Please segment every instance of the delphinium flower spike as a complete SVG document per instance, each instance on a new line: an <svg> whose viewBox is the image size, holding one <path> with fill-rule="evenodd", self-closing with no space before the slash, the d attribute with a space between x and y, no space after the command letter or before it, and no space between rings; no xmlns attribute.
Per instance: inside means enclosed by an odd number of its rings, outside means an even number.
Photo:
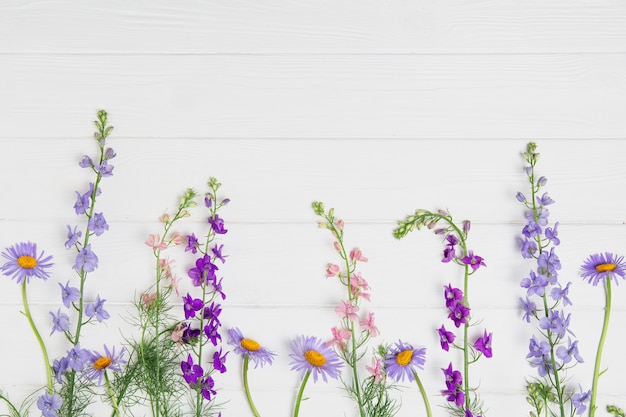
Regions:
<svg viewBox="0 0 626 417"><path fill-rule="evenodd" d="M585 402L588 396L576 394L575 388L568 386L565 380L566 372L583 360L578 351L578 341L572 339L574 335L570 328L571 315L565 311L565 307L572 304L568 296L570 285L569 281L564 287L558 280L561 264L555 249L561 242L558 236L558 222L550 224L548 206L556 203L547 192L540 193L548 180L543 176L537 176L536 167L539 158L535 143L530 142L524 155L527 164L525 171L530 187L530 195L517 192L516 199L524 205L526 222L522 229L522 235L519 239L522 258L535 260L536 267L519 283L526 291L525 297L519 299L523 313L523 320L538 327L538 336L533 335L530 340L527 358L530 365L537 370L538 376L527 382L528 401L534 408L536 415L549 414L562 417L569 415L571 410L577 414L582 414L586 407Z"/></svg>
<svg viewBox="0 0 626 417"><path fill-rule="evenodd" d="M469 278L481 268L486 266L486 261L467 246L467 238L472 225L467 219L458 225L447 210L441 210L434 212L422 209L418 209L404 220L399 221L394 233L394 238L401 239L410 232L424 228L433 229L436 235L443 236L444 246L442 262L455 264L463 268L463 288L454 287L451 283L443 287L444 302L448 311L448 317L455 329L461 329L460 337L444 325L437 329L441 347L445 352L452 348L461 350L463 355L462 371L454 369L452 362L447 368L442 368L446 389L441 392L448 402L447 406L451 414L462 416L470 415L475 416L484 415L482 405L476 387L471 386L469 375L470 365L476 363L481 357L492 358L492 334L483 329L483 335L471 343L469 335L470 328L476 325L472 320L472 312L469 301Z"/></svg>
<svg viewBox="0 0 626 417"><path fill-rule="evenodd" d="M626 280L626 263L623 256L619 256L609 252L590 255L582 266L582 277L595 287L601 282L604 284L605 294L605 303L603 323L596 354L589 407L589 417L594 417L597 409L596 401L598 390L598 384L599 378L606 370L601 370L601 363L603 350L609 324L612 304L612 280L619 285L619 279Z"/></svg>
<svg viewBox="0 0 626 417"><path fill-rule="evenodd" d="M255 405L252 399L251 393L248 382L248 375L249 361L251 360L255 363L255 368L260 365L262 368L266 363L271 365L275 355L275 353L264 347L253 339L244 337L241 331L236 327L228 330L229 340L229 344L234 345L234 353L241 355L243 360L243 381L246 397L252 413L256 417L260 417L260 414Z"/></svg>

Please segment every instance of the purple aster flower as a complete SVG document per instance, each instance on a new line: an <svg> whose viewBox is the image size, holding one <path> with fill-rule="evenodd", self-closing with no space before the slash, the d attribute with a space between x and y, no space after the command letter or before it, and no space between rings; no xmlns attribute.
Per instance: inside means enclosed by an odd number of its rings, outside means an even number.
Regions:
<svg viewBox="0 0 626 417"><path fill-rule="evenodd" d="M582 358L579 353L577 345L578 341L571 342L571 338L568 338L568 347L563 346L559 346L556 351L556 356L563 361L563 364L567 364L574 358L577 362L582 363L584 362Z"/></svg>
<svg viewBox="0 0 626 417"><path fill-rule="evenodd" d="M60 396L55 394L45 393L39 397L37 401L37 407L41 412L43 417L57 417L58 415L57 410L59 410L62 404L62 400Z"/></svg>
<svg viewBox="0 0 626 417"><path fill-rule="evenodd" d="M523 319L527 322L530 323L531 316L532 317L536 317L537 310L537 306L535 302L531 300L527 297L523 299L520 297L519 299L522 305L522 306L524 313Z"/></svg>
<svg viewBox="0 0 626 417"><path fill-rule="evenodd" d="M66 314L61 312L59 307L56 315L52 312L48 312L52 317L53 327L50 335L52 335L55 331L62 332L69 330L69 316Z"/></svg>
<svg viewBox="0 0 626 417"><path fill-rule="evenodd" d="M185 318L187 319L195 317L196 312L202 310L204 307L204 302L200 299L195 299L188 293L186 297L183 297L183 305L185 314Z"/></svg>
<svg viewBox="0 0 626 417"><path fill-rule="evenodd" d="M484 262L482 257L475 255L474 255L473 251L470 250L466 256L461 259L462 263L468 265L475 271L481 266L487 266Z"/></svg>
<svg viewBox="0 0 626 417"><path fill-rule="evenodd" d="M123 358L125 352L125 348L122 348L116 356L115 346L111 352L108 347L104 344L104 354L97 352L90 352L89 368L85 371L85 375L88 379L93 381L97 380L97 384L101 386L104 375L107 370L116 371L120 371L121 369L120 365L127 363Z"/></svg>
<svg viewBox="0 0 626 417"><path fill-rule="evenodd" d="M91 193L86 193L81 195L78 191L75 191L77 198L77 199L74 205L75 213L78 215L85 214L88 209L89 209L90 205L90 201Z"/></svg>
<svg viewBox="0 0 626 417"><path fill-rule="evenodd" d="M537 251L537 245L535 241L527 238L522 239L518 237L518 240L521 244L520 252L521 252L523 258L528 259L533 258L534 255Z"/></svg>
<svg viewBox="0 0 626 417"><path fill-rule="evenodd" d="M612 253L607 252L590 255L589 257L582 266L582 272L581 276L594 286L608 278L613 279L616 284L620 284L616 277L621 277L622 279L626 279L626 264L623 256L618 256Z"/></svg>
<svg viewBox="0 0 626 417"><path fill-rule="evenodd" d="M218 214L215 214L214 217L209 218L208 221L210 224L213 230L216 234L223 234L227 233L227 229L224 228L224 220L220 218Z"/></svg>
<svg viewBox="0 0 626 417"><path fill-rule="evenodd" d="M216 395L218 393L213 388L215 384L213 379L211 376L207 376L201 380L200 385L201 393L203 396L207 401L211 401L212 397Z"/></svg>
<svg viewBox="0 0 626 417"><path fill-rule="evenodd" d="M580 392L573 395L571 399L572 405L576 410L576 414L581 415L586 411L587 405L590 400L591 396L591 389L583 393L580 386Z"/></svg>
<svg viewBox="0 0 626 417"><path fill-rule="evenodd" d="M69 280L65 286L59 283L61 290L62 301L66 308L70 308L70 303L80 301L80 290L77 288L69 286Z"/></svg>
<svg viewBox="0 0 626 417"><path fill-rule="evenodd" d="M473 346L478 351L485 355L486 358L492 358L492 333L487 334L485 329L484 335L476 340Z"/></svg>
<svg viewBox="0 0 626 417"><path fill-rule="evenodd" d="M562 300L564 306L571 305L572 305L572 301L568 298L569 288L572 282L568 282L568 284L564 287L566 288L561 288L561 286L552 288L551 294L552 298L556 301Z"/></svg>
<svg viewBox="0 0 626 417"><path fill-rule="evenodd" d="M78 252L73 268L78 271L89 272L93 272L98 266L98 258L95 253L91 249L91 245L89 244Z"/></svg>
<svg viewBox="0 0 626 417"><path fill-rule="evenodd" d="M220 325L215 322L210 322L210 323L204 326L204 332L206 336L211 342L213 346L217 346L218 342L222 340L221 336L218 331L219 330L219 326Z"/></svg>
<svg viewBox="0 0 626 417"><path fill-rule="evenodd" d="M183 377L188 384L196 384L201 377L204 373L202 367L194 363L192 358L189 353L187 360L181 362L181 368Z"/></svg>
<svg viewBox="0 0 626 417"><path fill-rule="evenodd" d="M221 373L225 373L227 369L225 365L226 360L226 356L231 352L227 352L222 355L222 348L220 348L219 352L215 351L213 355L213 368Z"/></svg>
<svg viewBox="0 0 626 417"><path fill-rule="evenodd" d="M68 240L65 243L66 250L67 249L69 249L77 243L79 239L82 235L82 231L78 231L77 228L79 226L75 226L73 230L72 229L70 225L67 225L68 232L67 235Z"/></svg>
<svg viewBox="0 0 626 417"><path fill-rule="evenodd" d="M82 371L89 360L90 360L91 354L87 349L81 349L78 343L69 351L66 357L68 362L68 368L77 371Z"/></svg>
<svg viewBox="0 0 626 417"><path fill-rule="evenodd" d="M314 383L320 376L326 383L329 377L339 379L341 372L342 362L333 349L329 347L319 338L312 336L301 336L291 342L292 352L289 356L293 359L290 363L292 370L302 371L302 379L308 372L313 375Z"/></svg>
<svg viewBox="0 0 626 417"><path fill-rule="evenodd" d="M546 276L539 274L539 275L530 270L529 277L525 278L520 282L520 286L527 289L527 295L531 296L535 294L541 297L545 292L545 288L548 284L548 280Z"/></svg>
<svg viewBox="0 0 626 417"><path fill-rule="evenodd" d="M229 340L229 344L235 346L234 352L244 357L247 355L255 364L255 369L259 364L262 368L266 363L271 365L276 354L268 349L261 346L255 339L245 338L239 329L235 327L228 330Z"/></svg>
<svg viewBox="0 0 626 417"><path fill-rule="evenodd" d="M195 234L191 233L193 234L187 236L188 243L185 249L186 252L190 251L194 254L196 254L198 250L198 246L199 246L198 240L195 235Z"/></svg>
<svg viewBox="0 0 626 417"><path fill-rule="evenodd" d="M217 244L213 246L211 250L212 250L213 256L217 259L218 259L223 263L225 263L225 257L227 256L222 255L222 252L224 245L222 244L218 246Z"/></svg>
<svg viewBox="0 0 626 417"><path fill-rule="evenodd" d="M455 339L455 337L454 333L446 330L443 324L437 331L440 339L441 348L446 351L449 351L449 344L453 343Z"/></svg>
<svg viewBox="0 0 626 417"><path fill-rule="evenodd" d="M461 324L465 324L468 316L469 318L470 309L461 303L458 303L453 306L453 308L449 308L449 313L448 318L454 321L455 327L459 328Z"/></svg>
<svg viewBox="0 0 626 417"><path fill-rule="evenodd" d="M194 268L192 268L188 271L188 275L192 280L194 286L198 287L202 285L216 280L215 270L218 270L217 266L212 263L211 257L207 254L202 257L197 259Z"/></svg>
<svg viewBox="0 0 626 417"><path fill-rule="evenodd" d="M50 277L49 272L45 270L49 268L54 264L51 261L53 256L44 257L43 251L37 256L37 244L29 242L22 242L9 247L2 253L2 257L8 260L0 269L4 275L16 279L17 283L21 284L25 279L28 284L32 276L45 280Z"/></svg>
<svg viewBox="0 0 626 417"><path fill-rule="evenodd" d="M97 236L102 235L105 231L109 230L109 226L106 221L102 213L95 213L91 218L88 223L88 228Z"/></svg>
<svg viewBox="0 0 626 417"><path fill-rule="evenodd" d="M110 318L110 314L105 310L103 306L106 299L101 299L98 294L96 300L92 303L88 304L85 309L85 315L91 318L96 317L97 321L101 322L109 318Z"/></svg>
<svg viewBox="0 0 626 417"><path fill-rule="evenodd" d="M405 375L409 383L415 380L415 374L418 368L422 370L425 363L426 348L415 348L411 345L403 342L399 340L395 345L395 347L390 349L383 361L386 371L390 378L398 382L404 380Z"/></svg>
<svg viewBox="0 0 626 417"><path fill-rule="evenodd" d="M444 297L446 301L446 307L451 308L457 304L463 302L463 293L461 289L453 288L450 283L448 286L444 286Z"/></svg>

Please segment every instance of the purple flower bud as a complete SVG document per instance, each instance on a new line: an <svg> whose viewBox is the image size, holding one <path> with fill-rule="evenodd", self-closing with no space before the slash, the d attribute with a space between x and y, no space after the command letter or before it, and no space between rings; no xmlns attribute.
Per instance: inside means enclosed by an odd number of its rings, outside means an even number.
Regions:
<svg viewBox="0 0 626 417"><path fill-rule="evenodd" d="M547 183L547 178L543 176L537 180L537 185L540 186L545 186Z"/></svg>
<svg viewBox="0 0 626 417"><path fill-rule="evenodd" d="M526 200L526 198L523 193L519 192L516 195L517 200L520 202L525 202Z"/></svg>
<svg viewBox="0 0 626 417"><path fill-rule="evenodd" d="M466 234L470 231L471 227L471 222L469 220L465 220L463 223L463 232Z"/></svg>

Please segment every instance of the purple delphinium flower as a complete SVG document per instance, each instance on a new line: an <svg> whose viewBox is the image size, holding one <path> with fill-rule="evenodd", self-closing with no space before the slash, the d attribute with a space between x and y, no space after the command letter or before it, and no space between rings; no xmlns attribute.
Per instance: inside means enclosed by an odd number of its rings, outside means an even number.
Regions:
<svg viewBox="0 0 626 417"><path fill-rule="evenodd" d="M69 370L69 362L67 357L62 357L64 358L56 359L54 360L52 368L55 375L55 380L56 378L57 383L61 384L63 382L62 379L63 375Z"/></svg>
<svg viewBox="0 0 626 417"><path fill-rule="evenodd" d="M89 367L85 372L86 378L93 381L97 380L97 384L101 386L104 375L107 370L116 371L121 371L121 365L127 362L122 358L125 352L125 348L122 348L117 356L114 346L112 351L104 344L104 354L95 351L90 353Z"/></svg>
<svg viewBox="0 0 626 417"><path fill-rule="evenodd" d="M67 235L68 240L65 243L66 250L67 249L69 249L77 243L79 239L82 235L82 231L77 230L78 225L77 227L76 225L73 230L70 225L67 225L68 232Z"/></svg>
<svg viewBox="0 0 626 417"><path fill-rule="evenodd" d="M453 307L449 308L449 313L448 317L454 322L455 327L459 328L461 324L465 324L470 314L470 309L461 303L456 303Z"/></svg>
<svg viewBox="0 0 626 417"><path fill-rule="evenodd" d="M226 300L226 296L222 288L222 282L223 278L220 278L218 282L218 280L216 280L212 283L214 293L219 294L220 294L222 300Z"/></svg>
<svg viewBox="0 0 626 417"><path fill-rule="evenodd" d="M70 308L70 303L80 301L80 290L77 288L69 286L69 280L65 286L59 283L61 290L62 301L66 308Z"/></svg>
<svg viewBox="0 0 626 417"><path fill-rule="evenodd" d="M549 252L545 252L541 253L537 259L537 265L544 271L553 276L559 275L557 271L561 269L560 261L558 257L554 251L554 247L552 247ZM555 283L550 279L551 284Z"/></svg>
<svg viewBox="0 0 626 417"><path fill-rule="evenodd" d="M201 393L203 396L207 401L211 401L212 397L216 395L218 393L213 388L215 384L213 379L211 376L207 376L201 380L200 385Z"/></svg>
<svg viewBox="0 0 626 417"><path fill-rule="evenodd" d="M568 338L568 347L563 346L559 346L556 351L556 356L563 361L563 364L567 364L574 358L579 363L584 363L583 359L580 355L578 349L578 341L571 342L571 338Z"/></svg>
<svg viewBox="0 0 626 417"><path fill-rule="evenodd" d="M214 346L217 346L218 342L222 340L221 336L218 331L219 329L219 324L215 322L210 322L210 323L204 326L204 333Z"/></svg>
<svg viewBox="0 0 626 417"><path fill-rule="evenodd" d="M187 241L188 241L187 245L185 249L186 252L191 251L191 253L195 254L197 253L199 244L197 239L194 233L191 233L193 234L187 236Z"/></svg>
<svg viewBox="0 0 626 417"><path fill-rule="evenodd" d="M88 155L84 155L82 160L79 162L79 166L83 168L90 168L94 166L93 161Z"/></svg>
<svg viewBox="0 0 626 417"><path fill-rule="evenodd" d="M611 278L616 284L619 284L618 277L626 280L626 264L623 256L618 256L612 253L607 252L590 255L589 257L582 266L582 272L581 276L594 286L607 278Z"/></svg>
<svg viewBox="0 0 626 417"><path fill-rule="evenodd" d="M455 255L455 245L459 242L458 238L454 235L449 233L446 237L447 242L448 242L445 248L444 249L444 257L441 262L447 263L454 259Z"/></svg>
<svg viewBox="0 0 626 417"><path fill-rule="evenodd" d="M75 213L78 215L85 214L88 209L89 209L90 205L90 201L91 193L89 192L86 193L81 195L77 190L76 193L77 199L74 205Z"/></svg>
<svg viewBox="0 0 626 417"><path fill-rule="evenodd" d="M560 240L558 237L558 230L559 222L556 222L553 228L548 227L545 231L545 235L548 240L552 242L556 247L560 244Z"/></svg>
<svg viewBox="0 0 626 417"><path fill-rule="evenodd" d="M17 283L21 284L25 279L28 284L32 276L45 280L47 280L50 276L47 269L53 266L52 260L52 256L44 257L43 251L37 256L37 244L29 242L21 242L7 248L2 253L2 257L8 260L0 269L4 275L16 279Z"/></svg>
<svg viewBox="0 0 626 417"><path fill-rule="evenodd" d="M530 323L531 316L532 317L537 317L537 313L538 311L536 303L528 298L528 295L525 299L519 298L520 301L524 312L523 318L526 322Z"/></svg>
<svg viewBox="0 0 626 417"><path fill-rule="evenodd" d="M206 306L203 311L203 317L204 319L209 321L210 322L215 322L219 325L221 325L221 323L219 319L219 315L220 315L222 310L221 305L214 302L212 302L210 306Z"/></svg>
<svg viewBox="0 0 626 417"><path fill-rule="evenodd" d="M518 238L518 241L521 243L520 250L522 257L526 259L530 259L534 257L534 256L537 251L537 245L535 241L531 239L525 238L524 239Z"/></svg>
<svg viewBox="0 0 626 417"><path fill-rule="evenodd" d="M198 287L203 284L207 284L213 281L213 283L216 279L215 271L218 270L217 266L213 264L210 256L206 254L202 257L197 259L194 267L188 271L188 275L192 280L194 286Z"/></svg>
<svg viewBox="0 0 626 417"><path fill-rule="evenodd" d="M461 372L453 369L451 362L447 368L441 368L444 374L446 387L442 392L448 402L454 402L457 407L461 407L465 400L465 394L462 388L463 381Z"/></svg>
<svg viewBox="0 0 626 417"><path fill-rule="evenodd" d="M52 335L55 331L62 332L69 330L69 316L66 314L61 312L59 307L57 314L50 312L48 313L52 316L53 327L50 335Z"/></svg>
<svg viewBox="0 0 626 417"><path fill-rule="evenodd" d="M309 371L312 375L315 383L320 376L326 383L328 380L328 376L337 380L340 376L343 363L334 350L329 347L323 340L313 336L300 336L291 342L292 352L289 356L293 359L290 363L292 370L302 371L302 379Z"/></svg>
<svg viewBox="0 0 626 417"><path fill-rule="evenodd" d="M477 339L473 345L475 349L483 354L487 358L492 358L492 333L488 333L485 329L483 336Z"/></svg>
<svg viewBox="0 0 626 417"><path fill-rule="evenodd" d="M222 252L224 245L222 244L218 246L216 243L211 249L212 252L214 257L217 259L218 259L223 263L225 263L225 255L222 255Z"/></svg>
<svg viewBox="0 0 626 417"><path fill-rule="evenodd" d="M450 308L454 306L458 303L462 303L463 299L463 293L461 289L453 288L450 283L448 286L444 286L444 296L446 303L446 307Z"/></svg>
<svg viewBox="0 0 626 417"><path fill-rule="evenodd" d="M403 342L399 340L394 347L389 350L383 361L388 376L397 382L403 381L405 376L410 383L415 380L414 374L417 372L417 369L423 369L425 362L426 347L415 348L411 345Z"/></svg>
<svg viewBox="0 0 626 417"><path fill-rule="evenodd" d="M58 415L57 410L59 410L62 404L62 400L60 396L55 394L45 393L39 397L37 401L37 407L41 412L43 417L57 417Z"/></svg>
<svg viewBox="0 0 626 417"><path fill-rule="evenodd" d="M200 378L204 373L202 367L194 363L192 358L189 353L187 360L181 362L181 369L183 377L188 384L196 384Z"/></svg>
<svg viewBox="0 0 626 417"><path fill-rule="evenodd" d="M552 204L556 202L547 194L549 193L544 193L541 197L537 196L536 195L537 204L540 206L546 206Z"/></svg>
<svg viewBox="0 0 626 417"><path fill-rule="evenodd" d="M454 333L446 330L443 324L437 331L440 339L440 343L441 347L444 351L449 351L449 344L453 343L455 339L455 337Z"/></svg>
<svg viewBox="0 0 626 417"><path fill-rule="evenodd" d="M78 252L73 268L77 271L89 272L93 272L98 266L98 258L95 253L91 249L91 245L89 244Z"/></svg>
<svg viewBox="0 0 626 417"><path fill-rule="evenodd" d="M201 333L200 329L193 328L188 324L186 323L182 325L184 327L181 339L183 343L188 344L192 343L199 337Z"/></svg>
<svg viewBox="0 0 626 417"><path fill-rule="evenodd" d="M227 355L231 352L227 352L222 355L222 349L221 347L219 351L215 351L213 355L213 368L221 373L225 373L227 369L225 365Z"/></svg>
<svg viewBox="0 0 626 417"><path fill-rule="evenodd" d="M585 412L587 408L587 404L590 400L591 396L591 390L583 392L580 386L580 392L573 395L571 399L572 405L576 410L576 414L581 415Z"/></svg>
<svg viewBox="0 0 626 417"><path fill-rule="evenodd" d="M86 349L81 349L78 343L68 352L66 357L68 361L68 368L77 371L82 371L89 360L91 356L91 352Z"/></svg>
<svg viewBox="0 0 626 417"><path fill-rule="evenodd" d="M187 296L183 297L183 306L185 314L185 318L188 319L195 317L196 313L204 308L204 302L200 299L194 299L188 292Z"/></svg>
<svg viewBox="0 0 626 417"><path fill-rule="evenodd" d="M545 275L541 274L537 274L533 271L530 271L529 277L525 278L520 282L520 286L527 289L527 295L531 297L534 293L539 296L543 296L545 292L545 287L549 284L548 279Z"/></svg>
<svg viewBox="0 0 626 417"><path fill-rule="evenodd" d="M109 230L109 226L106 221L102 213L95 213L89 220L88 224L88 228L97 236L102 235L105 231Z"/></svg>
<svg viewBox="0 0 626 417"><path fill-rule="evenodd" d="M553 300L557 301L562 300L564 306L571 305L572 305L572 301L568 298L569 288L572 282L568 282L568 283L563 289L560 285L557 287L552 288L551 295L553 299Z"/></svg>
<svg viewBox="0 0 626 417"><path fill-rule="evenodd" d="M103 306L106 299L101 299L98 294L96 300L92 303L88 304L85 309L85 315L91 318L96 317L97 321L101 322L110 318L110 314L105 310Z"/></svg>
<svg viewBox="0 0 626 417"><path fill-rule="evenodd" d="M461 259L462 263L468 265L475 271L481 266L486 266L485 261L484 263L483 258L477 255L474 255L473 251L470 250L466 256Z"/></svg>
<svg viewBox="0 0 626 417"><path fill-rule="evenodd" d="M112 172L114 168L114 166L109 164L107 160L103 160L101 164L94 165L94 170L98 173L103 177L109 177L113 175Z"/></svg>
<svg viewBox="0 0 626 417"><path fill-rule="evenodd" d="M228 330L229 340L228 344L235 345L234 352L244 357L247 355L255 364L255 368L260 365L262 368L264 364L272 364L273 359L276 355L275 353L266 348L261 346L256 340L244 337L241 331L236 327Z"/></svg>
<svg viewBox="0 0 626 417"><path fill-rule="evenodd" d="M215 216L209 218L208 221L210 224L213 230L216 234L226 234L228 230L224 228L224 220L220 218L218 214L213 215Z"/></svg>
<svg viewBox="0 0 626 417"><path fill-rule="evenodd" d="M566 332L572 332L568 330L568 328L571 314L568 314L566 318L562 310L557 311L555 310L549 310L549 317L542 317L539 321L539 327L544 330L549 330L557 334L560 338L564 337Z"/></svg>
<svg viewBox="0 0 626 417"><path fill-rule="evenodd" d="M528 239L534 238L536 236L541 234L542 232L542 228L537 224L533 221L526 224L522 230L522 234Z"/></svg>

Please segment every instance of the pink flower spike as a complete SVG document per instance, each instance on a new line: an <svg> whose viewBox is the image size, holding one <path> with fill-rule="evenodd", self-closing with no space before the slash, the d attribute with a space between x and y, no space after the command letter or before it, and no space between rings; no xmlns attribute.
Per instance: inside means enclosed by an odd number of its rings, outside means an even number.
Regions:
<svg viewBox="0 0 626 417"><path fill-rule="evenodd" d="M349 256L351 261L354 262L358 261L363 262L368 262L368 258L364 257L360 249L356 248L350 252Z"/></svg>
<svg viewBox="0 0 626 417"><path fill-rule="evenodd" d="M358 316L357 314L358 310L358 306L353 305L348 301L342 301L340 305L336 307L335 311L339 316L343 318L347 318L348 320L353 322L358 320Z"/></svg>
<svg viewBox="0 0 626 417"><path fill-rule="evenodd" d="M369 312L368 317L364 319L359 322L360 326L365 330L368 331L371 337L375 337L379 335L380 333L379 329L377 327L374 322L374 314L373 312Z"/></svg>
<svg viewBox="0 0 626 417"><path fill-rule="evenodd" d="M333 340L328 343L329 347L333 345L342 350L346 349L346 341L350 339L351 335L350 331L344 328L332 327L331 331L333 335Z"/></svg>
<svg viewBox="0 0 626 417"><path fill-rule="evenodd" d="M329 264L326 270L326 276L328 277L332 277L336 276L339 272L340 271L340 267L338 265L334 264Z"/></svg>
<svg viewBox="0 0 626 417"><path fill-rule="evenodd" d="M379 383L381 379L385 376L385 372L382 365L382 360L380 359L372 358L372 366L367 366L365 367L368 372L374 376L374 383Z"/></svg>
<svg viewBox="0 0 626 417"><path fill-rule="evenodd" d="M148 238L145 242L145 244L151 247L155 250L163 250L167 248L167 244L166 243L161 241L160 236L161 235L155 234L149 234Z"/></svg>

